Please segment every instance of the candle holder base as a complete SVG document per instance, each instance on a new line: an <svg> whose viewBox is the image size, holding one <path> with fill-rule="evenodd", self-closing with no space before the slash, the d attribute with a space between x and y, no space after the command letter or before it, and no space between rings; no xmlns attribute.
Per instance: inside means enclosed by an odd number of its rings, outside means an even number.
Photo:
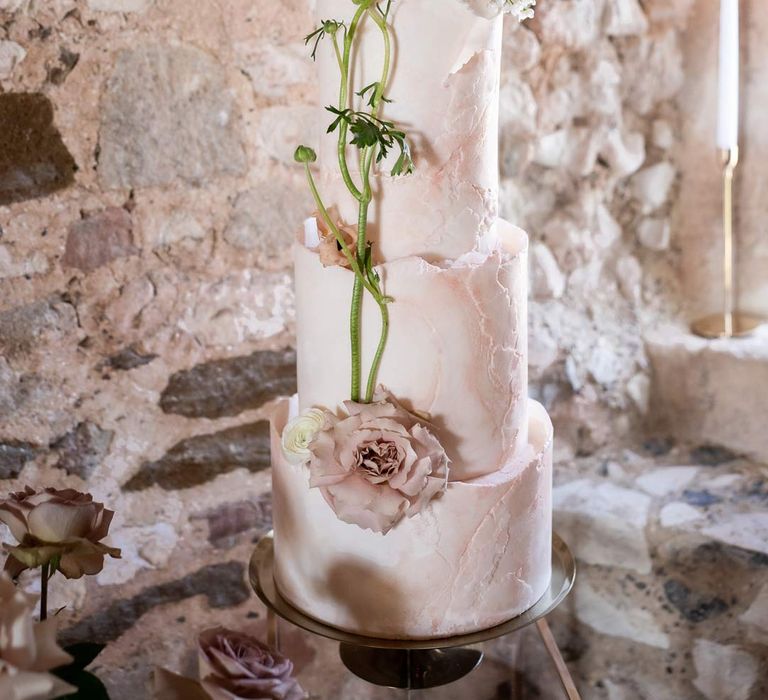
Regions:
<svg viewBox="0 0 768 700"><path fill-rule="evenodd" d="M727 326L725 314L714 314L697 320L691 325L691 329L694 334L704 338L713 339L736 337L744 337L750 335L767 320L753 315L741 313L733 313L730 330Z"/></svg>

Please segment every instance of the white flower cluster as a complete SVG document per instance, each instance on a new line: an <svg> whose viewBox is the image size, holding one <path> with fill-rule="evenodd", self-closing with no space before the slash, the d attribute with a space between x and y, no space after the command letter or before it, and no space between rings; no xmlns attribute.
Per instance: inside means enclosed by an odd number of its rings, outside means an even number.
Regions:
<svg viewBox="0 0 768 700"><path fill-rule="evenodd" d="M536 4L536 0L459 0L470 7L476 14L489 19L496 17L503 12L515 15L520 22L527 19L533 18L534 14L533 8Z"/></svg>
<svg viewBox="0 0 768 700"><path fill-rule="evenodd" d="M536 4L536 0L502 0L504 11L515 15L519 21L534 18L534 7Z"/></svg>

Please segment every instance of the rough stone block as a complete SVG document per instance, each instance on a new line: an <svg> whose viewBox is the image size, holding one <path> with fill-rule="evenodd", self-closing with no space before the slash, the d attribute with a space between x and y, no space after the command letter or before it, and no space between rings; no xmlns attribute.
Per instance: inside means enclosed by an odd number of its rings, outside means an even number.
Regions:
<svg viewBox="0 0 768 700"><path fill-rule="evenodd" d="M765 392L760 388L768 386L768 327L763 328L751 338L709 341L696 337L677 327L666 326L647 335L646 344L652 367L651 412L666 433L695 444L720 445L763 462L768 461L768 433L765 429Z"/></svg>
<svg viewBox="0 0 768 700"><path fill-rule="evenodd" d="M64 255L61 261L63 266L75 268L88 273L118 258L133 255L139 252L133 244L132 223L130 215L125 209L112 207L73 223L69 229Z"/></svg>
<svg viewBox="0 0 768 700"><path fill-rule="evenodd" d="M0 206L45 196L72 185L77 167L53 122L53 106L45 95L34 93L0 93Z"/></svg>
<svg viewBox="0 0 768 700"><path fill-rule="evenodd" d="M15 68L26 56L26 50L16 42L4 40L0 40L0 80L10 78Z"/></svg>
<svg viewBox="0 0 768 700"><path fill-rule="evenodd" d="M122 487L126 491L141 491L156 485L165 490L175 490L189 488L207 483L220 475L242 468L254 473L270 467L269 425L265 420L209 434L201 435L183 440L175 445L158 461L143 464L139 471Z"/></svg>
<svg viewBox="0 0 768 700"><path fill-rule="evenodd" d="M293 349L278 351L260 351L247 356L201 364L189 370L178 372L172 376L160 399L160 405L164 412L198 418L202 417L213 418L236 415L246 410L258 408L268 401L280 396L291 395L296 392L296 355Z"/></svg>
<svg viewBox="0 0 768 700"><path fill-rule="evenodd" d="M312 210L312 199L308 188L304 182L300 187L290 182L284 182L277 179L271 179L250 190L240 193L235 202L231 218L224 233L225 240L236 248L244 250L254 250L268 258L286 258L291 248L296 232L300 230L304 219Z"/></svg>
<svg viewBox="0 0 768 700"><path fill-rule="evenodd" d="M225 69L208 54L192 46L148 42L123 51L118 55L114 71L108 83L101 115L99 173L104 186L114 188L145 187L168 184L180 179L194 185L203 184L207 179L221 174L239 175L244 173L246 164L234 94L227 86L228 80Z"/></svg>
<svg viewBox="0 0 768 700"><path fill-rule="evenodd" d="M59 451L59 458L55 466L64 470L69 474L74 474L87 481L94 473L108 453L114 435L112 431L104 430L92 423L87 421L79 424L74 429L52 445L51 447Z"/></svg>

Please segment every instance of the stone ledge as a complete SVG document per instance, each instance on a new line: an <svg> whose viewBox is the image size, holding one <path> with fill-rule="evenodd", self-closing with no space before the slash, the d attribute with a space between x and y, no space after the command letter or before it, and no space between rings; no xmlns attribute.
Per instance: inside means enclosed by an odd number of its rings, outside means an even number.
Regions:
<svg viewBox="0 0 768 700"><path fill-rule="evenodd" d="M710 341L693 336L682 328L669 326L647 335L645 340L653 371L651 395L651 415L655 416L656 428L665 430L679 439L701 444L721 445L762 462L768 462L768 433L765 429L765 392L760 389L768 386L768 326L764 326L750 338Z"/></svg>

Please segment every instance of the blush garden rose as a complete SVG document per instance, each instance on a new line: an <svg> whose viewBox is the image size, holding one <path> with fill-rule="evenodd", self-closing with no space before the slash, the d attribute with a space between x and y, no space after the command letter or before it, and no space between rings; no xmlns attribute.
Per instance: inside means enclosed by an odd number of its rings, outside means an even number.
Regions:
<svg viewBox="0 0 768 700"><path fill-rule="evenodd" d="M310 486L319 488L325 499L342 521L385 534L401 520L418 514L437 496L446 489L449 463L446 453L426 422L408 411L388 392L380 388L372 404L344 402L348 415L342 419L326 411L324 426L309 445L311 456L309 464Z"/></svg>
<svg viewBox="0 0 768 700"><path fill-rule="evenodd" d="M55 570L61 571L66 578L75 579L101 572L105 555L120 559L120 550L102 544L101 540L107 536L114 512L104 509L103 504L94 502L92 496L72 489L61 490L50 488L38 492L27 486L25 491L12 493L8 498L0 499L0 521L6 525L19 544L15 546L3 545L9 554L6 563L6 571L14 578L25 570L55 563Z"/></svg>

